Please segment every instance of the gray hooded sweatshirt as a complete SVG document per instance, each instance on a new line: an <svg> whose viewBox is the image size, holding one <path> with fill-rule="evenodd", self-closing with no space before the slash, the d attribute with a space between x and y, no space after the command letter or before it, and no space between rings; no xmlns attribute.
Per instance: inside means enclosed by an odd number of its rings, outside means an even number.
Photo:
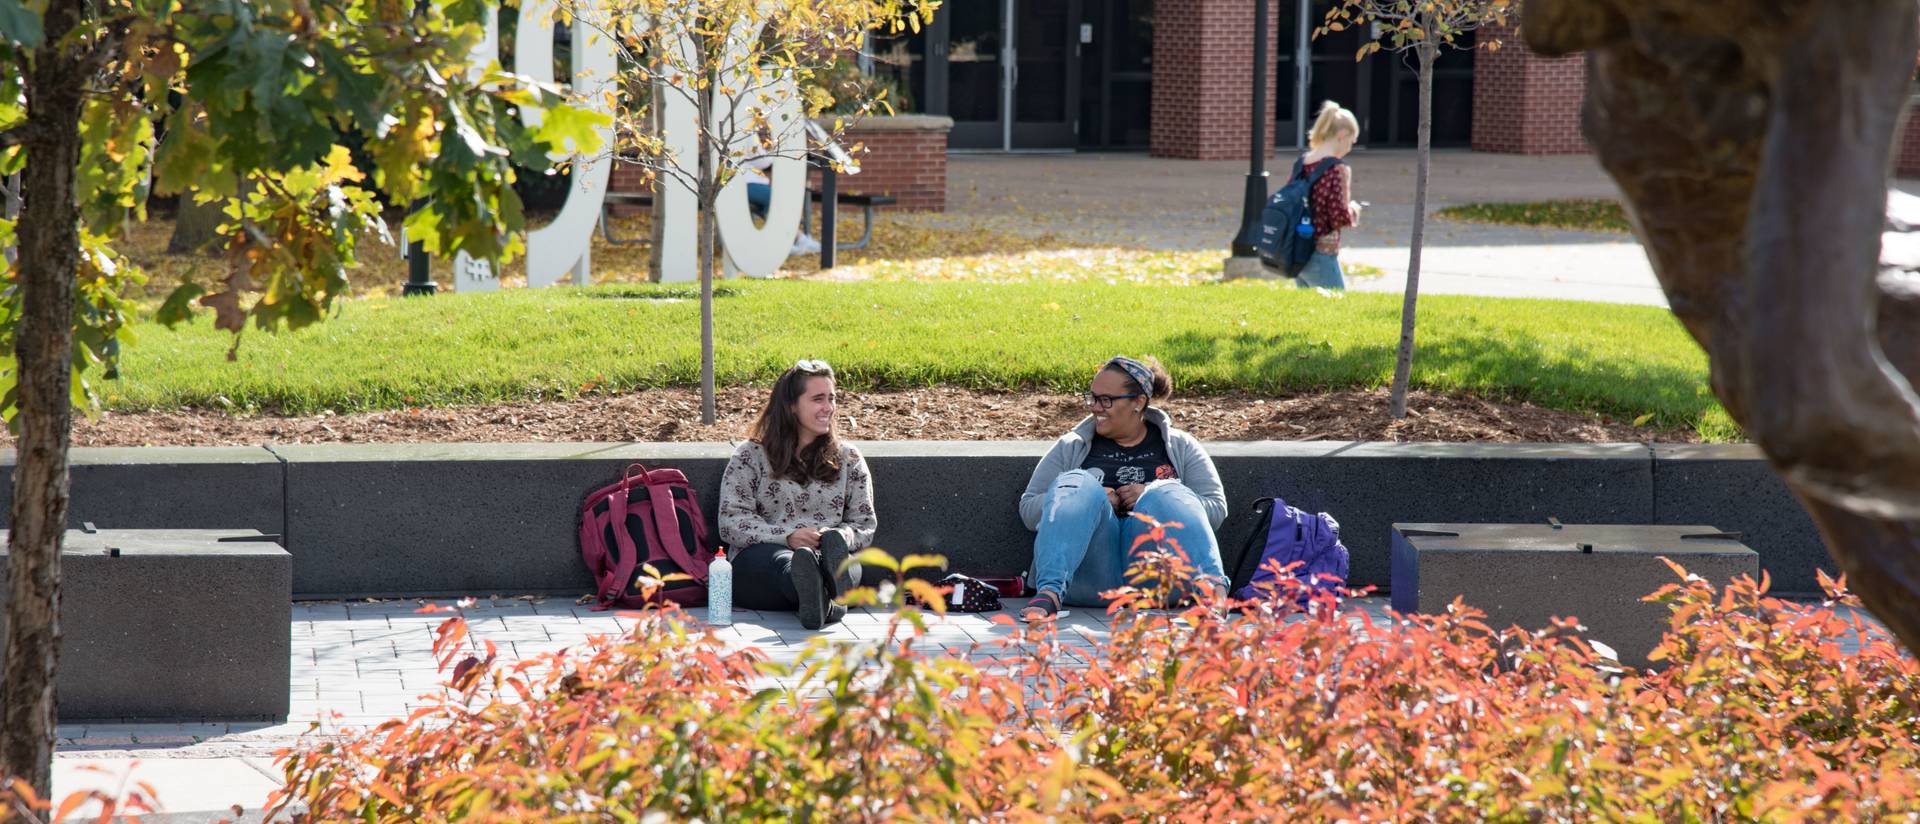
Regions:
<svg viewBox="0 0 1920 824"><path fill-rule="evenodd" d="M1158 408L1149 406L1144 412L1148 424L1160 428L1179 481L1199 497L1206 511L1211 529L1217 530L1227 514L1227 502L1223 486L1213 462L1198 440L1189 434L1172 426L1166 414ZM1037 465L1020 500L1020 512L1027 529L1036 531L1042 517L1045 498L1060 474L1079 468L1089 453L1094 435L1094 417L1089 416L1070 431L1060 437Z"/></svg>

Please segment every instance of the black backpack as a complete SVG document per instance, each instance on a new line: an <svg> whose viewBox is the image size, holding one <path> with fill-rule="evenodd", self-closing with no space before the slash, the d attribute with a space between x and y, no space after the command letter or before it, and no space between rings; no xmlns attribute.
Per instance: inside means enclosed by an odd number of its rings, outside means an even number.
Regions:
<svg viewBox="0 0 1920 824"><path fill-rule="evenodd" d="M1288 182L1270 197L1262 213L1261 229L1257 247L1262 263L1283 273L1288 277L1295 277L1305 266L1314 252L1315 246L1311 201L1313 187L1325 173L1344 164L1337 158L1329 158L1321 163L1309 174L1304 172L1304 158L1296 160Z"/></svg>
<svg viewBox="0 0 1920 824"><path fill-rule="evenodd" d="M997 586L966 575L955 573L947 576L934 585L946 592L946 611L952 613L976 613L996 611L1002 608L999 599L1001 592ZM918 599L910 596L908 600L917 603Z"/></svg>

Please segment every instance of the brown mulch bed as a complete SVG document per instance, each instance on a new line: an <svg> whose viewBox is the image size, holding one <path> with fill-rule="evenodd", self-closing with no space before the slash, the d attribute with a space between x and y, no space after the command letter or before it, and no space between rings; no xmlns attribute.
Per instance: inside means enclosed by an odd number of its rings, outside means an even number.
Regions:
<svg viewBox="0 0 1920 824"><path fill-rule="evenodd" d="M761 387L725 387L718 394L719 421L711 427L699 424L699 391L674 387L575 400L302 417L235 416L207 411L107 413L95 420L76 419L75 446L296 444L301 443L629 441L722 441L743 438L767 391ZM1167 406L1176 424L1205 440L1311 440L1541 442L1693 442L1698 436L1690 430L1659 430L1525 404L1496 403L1470 396L1413 393L1408 418L1395 424L1389 417L1385 390L1322 393L1280 398L1238 396L1177 397ZM1050 440L1082 419L1084 411L1077 397L1041 392L1004 393L935 387L903 391L841 393L842 436L864 440ZM11 436L0 436L0 444L11 445Z"/></svg>

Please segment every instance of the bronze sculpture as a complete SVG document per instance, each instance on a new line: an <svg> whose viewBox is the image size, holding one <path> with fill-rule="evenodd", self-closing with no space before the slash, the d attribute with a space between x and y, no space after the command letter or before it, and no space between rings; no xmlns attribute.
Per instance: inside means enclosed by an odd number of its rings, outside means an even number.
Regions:
<svg viewBox="0 0 1920 824"><path fill-rule="evenodd" d="M1550 55L1586 52L1588 85L1582 120L1585 137L1618 185L1675 315L1710 355L1713 390L1812 514L1850 586L1910 649L1920 653L1920 401L1910 384L1920 373L1920 257L1891 248L1883 267L1881 234L1889 224L1886 187L1892 141L1913 88L1920 37L1915 0L1526 0L1523 32L1532 49Z"/></svg>

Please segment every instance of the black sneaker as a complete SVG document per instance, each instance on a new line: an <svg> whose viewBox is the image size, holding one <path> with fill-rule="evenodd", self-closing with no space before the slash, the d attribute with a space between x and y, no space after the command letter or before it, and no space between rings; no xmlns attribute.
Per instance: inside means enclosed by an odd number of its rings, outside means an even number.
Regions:
<svg viewBox="0 0 1920 824"><path fill-rule="evenodd" d="M850 549L843 533L838 528L821 532L820 549L821 570L826 579L832 582L833 589L829 597L834 598L846 595L853 589L852 566L845 563L850 556Z"/></svg>
<svg viewBox="0 0 1920 824"><path fill-rule="evenodd" d="M811 549L803 548L794 550L790 567L790 574L798 600L797 611L800 622L805 629L818 630L825 625L830 606L840 606L831 603L831 598L826 589L817 552Z"/></svg>

